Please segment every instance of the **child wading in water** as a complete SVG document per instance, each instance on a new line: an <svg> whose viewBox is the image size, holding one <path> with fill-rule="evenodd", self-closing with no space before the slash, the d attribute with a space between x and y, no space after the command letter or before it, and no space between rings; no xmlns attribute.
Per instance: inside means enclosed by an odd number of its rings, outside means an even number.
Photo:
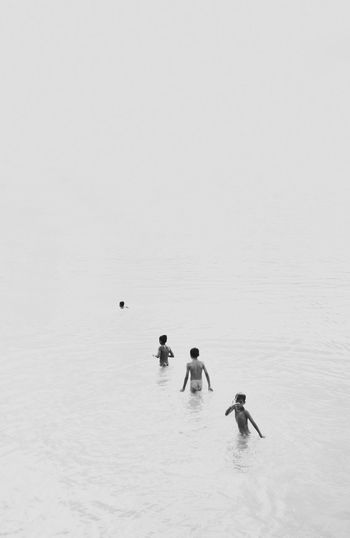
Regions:
<svg viewBox="0 0 350 538"><path fill-rule="evenodd" d="M159 337L159 341L160 345L158 349L157 355L153 355L154 357L159 358L159 363L161 367L169 366L168 365L168 357L174 357L173 351L172 351L170 347L166 345L167 339L167 335L163 335Z"/></svg>
<svg viewBox="0 0 350 538"><path fill-rule="evenodd" d="M182 393L185 390L189 375L190 373L191 377L190 384L191 392L195 393L202 390L202 372L204 371L208 384L208 391L214 391L211 387L209 375L203 362L198 360L199 352L198 348L193 348L190 350L190 354L192 361L186 364L186 374L184 380L183 387L181 390Z"/></svg>
<svg viewBox="0 0 350 538"><path fill-rule="evenodd" d="M258 433L261 438L265 437L261 433L257 425L253 419L248 411L244 408L243 404L245 404L246 399L246 395L242 393L238 393L235 397L235 403L226 410L225 415L229 415L234 409L235 413L235 417L240 433L245 436L249 434L250 432L248 428L248 420L249 420Z"/></svg>

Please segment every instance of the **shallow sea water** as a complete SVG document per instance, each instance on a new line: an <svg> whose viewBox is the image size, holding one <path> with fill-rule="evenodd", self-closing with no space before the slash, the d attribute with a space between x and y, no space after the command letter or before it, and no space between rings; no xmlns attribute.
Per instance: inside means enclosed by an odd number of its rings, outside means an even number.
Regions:
<svg viewBox="0 0 350 538"><path fill-rule="evenodd" d="M349 349L350 275L344 259L307 258L307 253L268 249L258 256L256 251L232 259L222 250L211 252L177 248L172 253L116 252L111 248L112 236L105 225L102 244L90 250L89 235L78 244L79 230L69 240L69 229L64 235L65 247L52 263L51 238L46 228L37 226L34 241L3 242L5 257L2 286L6 308L2 314L1 395L1 458L0 481L1 536L32 538L67 536L74 538L157 537L225 538L230 536L267 537L345 537L349 535L350 513L348 506L349 444ZM180 393L187 359L192 346L198 346L212 380L213 394L205 386L202 394ZM223 416L237 391L246 391L248 408L266 438L261 440L252 427L249 439L239 437L233 416ZM165 333L175 353L168 369L160 369L152 354L156 352L159 335ZM123 298L130 307L122 312L116 305ZM237 248L244 252L244 236Z"/></svg>
<svg viewBox="0 0 350 538"><path fill-rule="evenodd" d="M350 211L350 111L349 2L210 1L142 2L88 1L18 1L1 3L0 32L1 85L0 118L0 538L348 538L350 534L350 398ZM198 347L209 372L214 392L208 392L205 378L202 394L180 393L191 346ZM253 428L248 439L240 437L233 417L224 414L238 390L247 393L247 407L266 437L261 440ZM176 356L163 371L153 355L164 332ZM122 299L130 307L122 312L117 305Z"/></svg>

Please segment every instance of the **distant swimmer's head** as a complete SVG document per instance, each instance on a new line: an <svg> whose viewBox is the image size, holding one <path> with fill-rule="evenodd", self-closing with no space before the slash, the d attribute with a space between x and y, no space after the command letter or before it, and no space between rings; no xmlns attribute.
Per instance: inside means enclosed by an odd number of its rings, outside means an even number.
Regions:
<svg viewBox="0 0 350 538"><path fill-rule="evenodd" d="M199 349L197 348L191 348L190 350L190 354L191 358L198 358L199 354Z"/></svg>
<svg viewBox="0 0 350 538"><path fill-rule="evenodd" d="M165 345L167 341L167 335L161 335L159 338L159 342L161 345Z"/></svg>
<svg viewBox="0 0 350 538"><path fill-rule="evenodd" d="M246 395L243 393L237 393L235 396L235 401L236 403L245 404L246 402Z"/></svg>
<svg viewBox="0 0 350 538"><path fill-rule="evenodd" d="M119 304L119 306L122 310L125 306L125 305L124 301L120 301Z"/></svg>

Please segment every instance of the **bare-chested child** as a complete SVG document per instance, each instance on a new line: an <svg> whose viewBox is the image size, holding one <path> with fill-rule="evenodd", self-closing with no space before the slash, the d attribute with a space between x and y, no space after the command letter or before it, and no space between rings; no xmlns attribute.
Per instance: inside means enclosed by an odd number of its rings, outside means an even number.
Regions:
<svg viewBox="0 0 350 538"><path fill-rule="evenodd" d="M248 420L249 420L258 433L261 438L265 437L261 433L257 425L253 419L250 414L244 407L246 399L246 395L242 393L237 393L235 396L235 403L226 410L225 415L229 415L234 409L235 413L235 417L240 433L245 436L249 434L250 432L248 428Z"/></svg>
<svg viewBox="0 0 350 538"><path fill-rule="evenodd" d="M190 386L191 392L196 392L202 390L202 372L204 371L208 384L208 391L214 391L211 387L209 375L203 362L198 360L199 352L198 348L193 348L190 350L190 354L192 361L187 363L186 370L186 374L184 380L183 387L181 390L182 393L185 389L187 384L189 374L191 375Z"/></svg>
<svg viewBox="0 0 350 538"><path fill-rule="evenodd" d="M157 354L153 356L159 359L159 363L161 367L165 367L168 366L168 357L174 357L173 351L170 347L166 345L167 339L167 335L160 335L159 340L160 346L159 346Z"/></svg>

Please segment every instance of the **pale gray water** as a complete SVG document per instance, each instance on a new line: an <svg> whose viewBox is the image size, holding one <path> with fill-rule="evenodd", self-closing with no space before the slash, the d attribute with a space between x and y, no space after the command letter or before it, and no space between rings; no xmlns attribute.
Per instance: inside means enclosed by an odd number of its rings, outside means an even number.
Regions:
<svg viewBox="0 0 350 538"><path fill-rule="evenodd" d="M183 536L196 537L263 536L322 537L349 535L348 485L350 436L348 432L350 275L346 264L341 259L311 259L310 254L290 251L286 258L281 250L245 252L247 236L223 252L183 248L174 242L172 252L147 256L114 250L113 235L102 219L90 220L80 214L82 229L63 225L54 241L65 243L56 261L52 261L50 226L56 219L48 214L25 232L35 240L23 241L17 227L18 243L3 242L2 292L7 306L2 315L1 394L1 532L2 536L43 537L66 535L74 537ZM195 395L180 392L190 347L197 345L211 375L214 392ZM237 390L247 391L247 406L266 437L260 440L254 430L247 441L238 436L234 419L223 415ZM152 354L157 348L157 337L165 331L176 354L167 370L160 370ZM102 232L100 245L89 241L94 229ZM116 303L123 297L131 308L120 312ZM73 254L75 234L80 236L78 252ZM30 209L22 207L24 220Z"/></svg>
<svg viewBox="0 0 350 538"><path fill-rule="evenodd" d="M350 329L349 174L349 11L347 2L204 2L48 2L3 2L0 23L1 65L0 196L0 536L24 538L67 536L71 538L230 538L234 536L286 538L346 538L350 535L349 380ZM210 373L214 392L197 395L180 393L189 349L197 345ZM233 416L223 416L237 391L246 391L248 408L266 437L261 440L253 429L248 441L239 437ZM161 333L166 333L176 356L164 372L153 357ZM121 312L116 305L124 299L130 308Z"/></svg>

